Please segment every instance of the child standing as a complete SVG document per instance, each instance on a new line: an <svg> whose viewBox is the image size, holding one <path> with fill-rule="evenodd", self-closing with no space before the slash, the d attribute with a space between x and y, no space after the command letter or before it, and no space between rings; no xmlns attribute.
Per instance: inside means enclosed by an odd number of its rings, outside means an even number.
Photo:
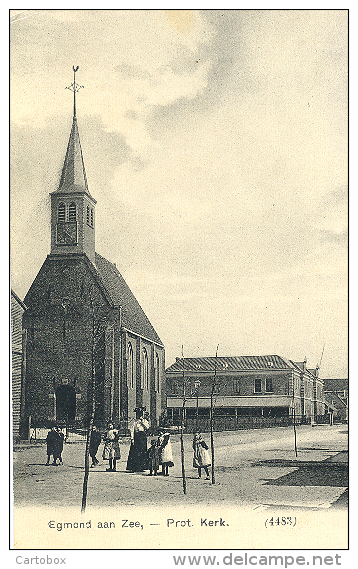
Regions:
<svg viewBox="0 0 358 569"><path fill-rule="evenodd" d="M154 439L151 440L151 445L148 451L148 458L150 474L148 475L153 476L151 475L157 476L157 472L159 467L159 449L157 443L158 442Z"/></svg>
<svg viewBox="0 0 358 569"><path fill-rule="evenodd" d="M172 449L170 439L170 433L163 429L158 439L158 443L160 456L160 462L162 465L162 472L163 476L169 476L169 472L168 468L174 466L172 453Z"/></svg>
<svg viewBox="0 0 358 569"><path fill-rule="evenodd" d="M209 472L208 468L211 464L210 456L208 450L208 446L202 438L200 432L197 431L194 435L193 442L194 457L193 458L193 466L198 469L198 478L201 478L201 469L203 468L206 474L206 479L209 480Z"/></svg>
<svg viewBox="0 0 358 569"><path fill-rule="evenodd" d="M119 443L118 441L119 437L119 433L117 429L114 429L114 426L112 422L109 422L107 426L107 430L105 433L104 438L105 444L103 452L103 460L109 460L109 468L106 469L107 472L116 472L116 461L121 457Z"/></svg>

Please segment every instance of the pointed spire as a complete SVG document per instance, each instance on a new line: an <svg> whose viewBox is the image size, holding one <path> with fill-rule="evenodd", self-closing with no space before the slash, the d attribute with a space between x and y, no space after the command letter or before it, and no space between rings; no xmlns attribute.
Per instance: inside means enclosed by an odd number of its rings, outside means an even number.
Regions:
<svg viewBox="0 0 358 569"><path fill-rule="evenodd" d="M78 69L78 67L73 67L74 75L74 80L70 87L66 87L74 92L74 96L73 117L73 121L67 149L59 186L57 192L64 193L81 192L85 192L89 195L88 187L83 158L78 129L76 115L76 93L82 86L77 85L75 79L75 74Z"/></svg>
<svg viewBox="0 0 358 569"><path fill-rule="evenodd" d="M89 193L88 188L80 141L76 117L74 116L70 135L66 154L61 176L58 192L84 192Z"/></svg>

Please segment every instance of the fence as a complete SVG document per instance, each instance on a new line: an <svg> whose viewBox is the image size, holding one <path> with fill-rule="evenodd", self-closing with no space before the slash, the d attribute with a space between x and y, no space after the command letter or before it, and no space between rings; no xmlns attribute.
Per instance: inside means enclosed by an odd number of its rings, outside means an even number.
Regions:
<svg viewBox="0 0 358 569"><path fill-rule="evenodd" d="M61 429L65 436L65 441L68 443L74 442L85 441L87 435L85 430L72 430L69 428L63 428ZM29 433L29 439L32 443L45 441L49 430L48 428L38 427L31 427Z"/></svg>
<svg viewBox="0 0 358 569"><path fill-rule="evenodd" d="M318 424L330 424L330 415L328 414L324 414L326 415L317 415L315 418L315 423Z"/></svg>
<svg viewBox="0 0 358 569"><path fill-rule="evenodd" d="M282 427L293 425L293 418L288 416L286 417L254 417L244 416L240 417L226 416L214 416L213 426L215 431L220 431L248 429L255 429L275 427L281 426ZM185 422L185 431L188 433L192 433L199 429L202 432L210 432L210 418L199 417L198 422L197 423L196 418L187 418ZM310 419L306 418L296 418L295 425L310 424Z"/></svg>
<svg viewBox="0 0 358 569"><path fill-rule="evenodd" d="M36 425L35 421L29 429L27 438L30 442L45 441L50 428L52 427L52 423L44 424L46 422L38 422ZM72 425L67 427L60 424L61 429L65 435L65 439L67 443L85 441L87 437L87 429L84 427L76 427ZM126 421L121 421L118 428L120 436L129 436L128 422ZM104 431L105 427L100 427L100 432Z"/></svg>
<svg viewBox="0 0 358 569"><path fill-rule="evenodd" d="M255 429L275 427L285 427L293 425L293 418L290 416L280 417L222 416L215 415L213 423L214 431L231 431L247 429ZM210 417L199 417L198 422L195 417L187 417L185 421L185 433L193 433L197 430L204 432L210 432ZM66 435L66 442L74 442L85 441L87 436L87 429L79 427L70 427L62 429ZM32 442L45 441L50 426L31 426L29 440ZM126 421L121 421L119 427L119 432L121 436L129 436L128 425ZM315 424L330 424L329 415L324 415L316 416L315 420ZM296 425L310 424L312 419L305 417L295 419ZM149 432L151 434L157 432L154 426Z"/></svg>

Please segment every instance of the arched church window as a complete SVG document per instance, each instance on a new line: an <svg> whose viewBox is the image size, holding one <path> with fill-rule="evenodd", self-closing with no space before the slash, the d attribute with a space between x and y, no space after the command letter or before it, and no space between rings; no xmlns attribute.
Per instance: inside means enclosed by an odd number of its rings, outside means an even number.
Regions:
<svg viewBox="0 0 358 569"><path fill-rule="evenodd" d="M86 216L87 224L90 225L90 209L88 205L87 208L87 214Z"/></svg>
<svg viewBox="0 0 358 569"><path fill-rule="evenodd" d="M65 222L65 214L66 210L65 209L65 205L64 203L60 203L58 206L58 222Z"/></svg>
<svg viewBox="0 0 358 569"><path fill-rule="evenodd" d="M75 222L77 218L76 213L76 205L75 203L71 203L69 206L69 221L71 222Z"/></svg>
<svg viewBox="0 0 358 569"><path fill-rule="evenodd" d="M155 388L158 393L160 390L160 359L158 353L156 353L155 356L156 361L155 372Z"/></svg>
<svg viewBox="0 0 358 569"><path fill-rule="evenodd" d="M134 372L135 374L134 363L134 356L133 349L131 343L128 343L128 348L127 373L127 377L128 385L130 389L134 389L135 385L135 379Z"/></svg>
<svg viewBox="0 0 358 569"><path fill-rule="evenodd" d="M142 354L142 388L148 390L149 388L149 363L147 351L144 347L143 349Z"/></svg>

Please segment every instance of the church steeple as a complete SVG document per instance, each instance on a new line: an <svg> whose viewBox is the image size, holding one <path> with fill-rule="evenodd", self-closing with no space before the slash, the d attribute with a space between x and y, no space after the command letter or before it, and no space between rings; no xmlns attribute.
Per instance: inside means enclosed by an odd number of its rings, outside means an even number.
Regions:
<svg viewBox="0 0 358 569"><path fill-rule="evenodd" d="M77 85L75 75L78 67L73 67L74 75L74 81L68 89L72 90L74 94L73 113L73 121L60 181L58 189L51 193L51 254L62 254L85 253L94 263L95 251L95 207L96 201L89 193L76 117L76 94L82 86Z"/></svg>
<svg viewBox="0 0 358 569"><path fill-rule="evenodd" d="M70 135L66 154L62 171L59 187L57 191L62 193L73 192L84 192L89 193L82 152L76 117L74 116Z"/></svg>
<svg viewBox="0 0 358 569"><path fill-rule="evenodd" d="M62 192L69 192L84 191L88 193L88 188L80 140L77 123L76 110L76 94L83 86L76 84L76 73L79 67L73 67L74 77L73 83L68 87L65 88L73 91L73 121L65 159L60 181L59 187L57 191Z"/></svg>

